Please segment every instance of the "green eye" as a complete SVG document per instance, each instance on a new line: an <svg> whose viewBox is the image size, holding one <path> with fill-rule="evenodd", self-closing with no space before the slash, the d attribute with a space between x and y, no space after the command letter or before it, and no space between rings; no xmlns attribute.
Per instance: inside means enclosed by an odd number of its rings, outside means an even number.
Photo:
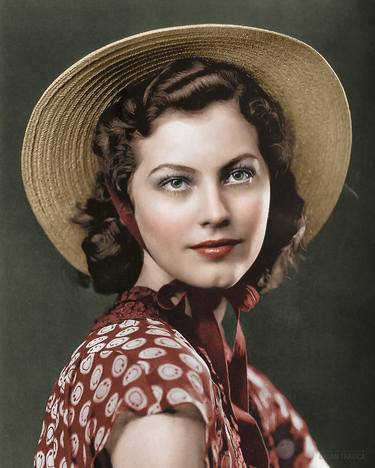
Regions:
<svg viewBox="0 0 375 468"><path fill-rule="evenodd" d="M174 179L169 182L173 188L181 188L181 187L183 183L184 182L180 179Z"/></svg>
<svg viewBox="0 0 375 468"><path fill-rule="evenodd" d="M244 171L236 171L231 175L233 176L235 180L243 180L243 179L246 174L245 175Z"/></svg>
<svg viewBox="0 0 375 468"><path fill-rule="evenodd" d="M252 179L255 175L255 170L251 168L248 168L244 169L237 169L233 171L229 174L228 179L229 183L240 183L252 180ZM232 180L229 179L232 178Z"/></svg>
<svg viewBox="0 0 375 468"><path fill-rule="evenodd" d="M159 184L161 188L167 191L174 192L181 192L189 188L189 182L183 178L179 177L169 177L169 178L162 180Z"/></svg>

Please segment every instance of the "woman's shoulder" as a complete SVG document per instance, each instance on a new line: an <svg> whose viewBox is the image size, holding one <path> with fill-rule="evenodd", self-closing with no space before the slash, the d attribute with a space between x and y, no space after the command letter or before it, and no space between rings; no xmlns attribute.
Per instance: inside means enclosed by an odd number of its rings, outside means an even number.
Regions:
<svg viewBox="0 0 375 468"><path fill-rule="evenodd" d="M133 382L148 388L154 383L153 390L157 387L178 387L187 380L195 391L205 395L210 389L211 378L209 369L206 363L184 336L176 329L164 320L145 317L136 319L126 319L94 328L71 355L70 361L61 374L74 374L74 381L84 382L90 376L90 389L94 388L95 379L102 381L105 374L112 382L121 380L122 386L127 387ZM73 380L68 378L69 385L73 385ZM170 403L175 402L171 396ZM181 399L183 392L179 392Z"/></svg>
<svg viewBox="0 0 375 468"><path fill-rule="evenodd" d="M140 416L162 413L176 406L189 403L196 407L206 424L208 432L214 420L215 396L208 367L204 361L181 333L163 320L144 317L137 319L124 319L94 327L72 354L68 363L64 368L55 384L52 394L48 402L38 445L37 457L54 456L54 461L60 463L66 456L68 446L72 456L70 461L82 466L90 466L94 459L104 447L118 415L130 410ZM48 452L52 442L56 445L54 452Z"/></svg>

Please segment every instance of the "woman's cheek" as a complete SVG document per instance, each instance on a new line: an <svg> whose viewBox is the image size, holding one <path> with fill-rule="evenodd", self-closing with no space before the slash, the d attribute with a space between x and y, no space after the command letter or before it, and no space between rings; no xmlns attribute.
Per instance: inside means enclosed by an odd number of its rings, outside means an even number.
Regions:
<svg viewBox="0 0 375 468"><path fill-rule="evenodd" d="M158 206L152 205L152 210L143 211L142 216L139 216L139 219L136 218L142 235L152 241L152 243L168 243L169 248L177 243L181 241L182 235L187 230L186 221L186 216L181 216L181 210L176 212L170 208L164 207L158 209Z"/></svg>

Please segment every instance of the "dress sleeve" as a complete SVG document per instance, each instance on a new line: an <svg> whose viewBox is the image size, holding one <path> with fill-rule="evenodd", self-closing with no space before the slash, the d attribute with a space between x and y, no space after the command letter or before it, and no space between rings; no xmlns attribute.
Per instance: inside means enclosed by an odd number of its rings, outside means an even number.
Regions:
<svg viewBox="0 0 375 468"><path fill-rule="evenodd" d="M164 321L144 318L138 320L125 320L120 323L111 324L94 331L74 352L68 365L63 369L48 401L34 464L36 468L49 467L67 468L80 467L93 467L96 458L104 448L116 418L121 413L129 410L141 415L150 415L162 412L181 404L191 403L198 409L205 423L206 429L206 464L208 448L214 436L214 400L211 376L206 363L180 333Z"/></svg>
<svg viewBox="0 0 375 468"><path fill-rule="evenodd" d="M320 454L315 442L311 436L306 423L301 416L293 407L289 401L273 384L264 374L252 366L248 365L248 375L251 411L258 422L269 452L271 468L303 468L307 467L322 468L329 468Z"/></svg>

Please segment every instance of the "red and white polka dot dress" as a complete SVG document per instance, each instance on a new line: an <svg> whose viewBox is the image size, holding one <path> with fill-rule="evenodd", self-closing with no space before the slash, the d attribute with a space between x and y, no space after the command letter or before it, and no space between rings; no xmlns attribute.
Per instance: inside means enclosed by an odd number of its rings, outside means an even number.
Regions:
<svg viewBox="0 0 375 468"><path fill-rule="evenodd" d="M70 360L61 372L48 401L34 460L34 468L111 467L110 459L105 447L115 419L120 413L130 410L140 415L150 415L162 412L184 403L191 403L198 409L206 425L205 440L205 459L207 467L247 467L241 451L238 427L235 420L226 410L225 394L208 357L202 350L197 351L178 330L168 323L152 304L155 292L145 287L133 287L126 295L133 300L119 304L97 321L87 337L73 353ZM257 421L268 453L271 467L307 467L313 458L319 454L304 422L287 400L264 375L248 365L248 378L250 413ZM230 359L232 351L225 342L226 356Z"/></svg>

